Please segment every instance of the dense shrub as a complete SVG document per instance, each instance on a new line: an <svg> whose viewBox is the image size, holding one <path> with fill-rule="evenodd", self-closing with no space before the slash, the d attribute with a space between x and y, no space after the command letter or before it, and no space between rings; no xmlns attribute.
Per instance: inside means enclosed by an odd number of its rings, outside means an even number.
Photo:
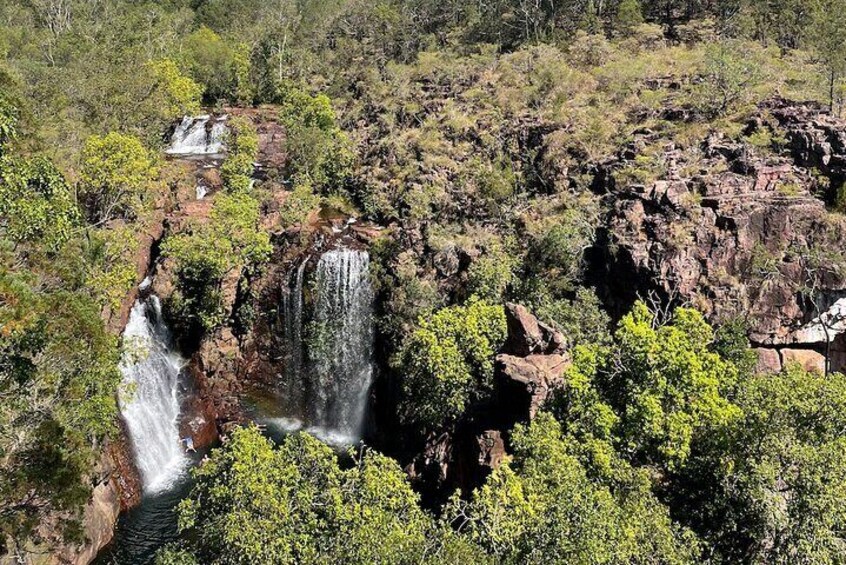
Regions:
<svg viewBox="0 0 846 565"><path fill-rule="evenodd" d="M163 245L163 254L174 261L178 282L177 289L168 305L169 312L184 336L196 336L217 327L225 320L226 314L223 310L221 287L224 278L237 271L255 269L267 259L272 249L268 234L259 228L259 201L244 192L217 195L207 224L194 225L189 231L169 237Z"/></svg>
<svg viewBox="0 0 846 565"><path fill-rule="evenodd" d="M133 137L113 132L103 136L92 136L87 140L82 153L82 165L80 173L79 194L90 220L94 222L103 222L118 217L135 217L150 196L144 192L154 175L153 164L149 154L139 140Z"/></svg>
<svg viewBox="0 0 846 565"><path fill-rule="evenodd" d="M253 173L258 155L258 136L254 125L248 118L234 117L228 121L228 132L226 140L226 158L220 169L223 182L227 190L231 192L248 191L253 183Z"/></svg>
<svg viewBox="0 0 846 565"><path fill-rule="evenodd" d="M506 331L504 309L498 305L494 305L472 298L467 305L442 309L429 318L420 318L418 328L411 334L403 348L404 390L403 413L406 421L428 428L438 428L454 422L474 399L478 399L490 391L492 385L494 353L505 338Z"/></svg>

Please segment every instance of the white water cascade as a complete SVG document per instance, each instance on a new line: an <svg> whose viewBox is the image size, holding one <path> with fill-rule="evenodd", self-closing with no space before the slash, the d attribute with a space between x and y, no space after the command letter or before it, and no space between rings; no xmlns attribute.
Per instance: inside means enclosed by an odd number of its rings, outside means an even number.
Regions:
<svg viewBox="0 0 846 565"><path fill-rule="evenodd" d="M125 352L120 366L126 391L120 398L121 412L126 423L145 491L154 492L165 489L184 467L187 460L181 447L178 426L179 408L178 389L178 377L186 361L172 349L170 333L162 318L160 301L155 295L144 301L136 301L124 333Z"/></svg>
<svg viewBox="0 0 846 565"><path fill-rule="evenodd" d="M165 152L172 155L214 155L221 154L224 149L223 143L226 131L226 116L219 116L202 115L194 117L185 116L174 132L171 141L171 145Z"/></svg>
<svg viewBox="0 0 846 565"><path fill-rule="evenodd" d="M305 263L301 264L293 278L288 297L284 300L285 336L289 351L284 386L286 397L285 404L290 416L276 423L288 431L303 428L330 443L341 445L354 443L362 434L373 371L372 353L374 337L373 320L373 294L369 277L369 255L365 251L337 248L320 256L314 275L314 312L308 327L304 326L303 301ZM303 353L306 341L308 345L308 363Z"/></svg>

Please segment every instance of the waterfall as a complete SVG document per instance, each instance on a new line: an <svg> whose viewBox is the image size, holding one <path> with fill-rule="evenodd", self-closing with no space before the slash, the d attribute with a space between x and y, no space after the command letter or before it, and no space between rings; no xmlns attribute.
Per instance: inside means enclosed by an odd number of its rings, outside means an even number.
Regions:
<svg viewBox="0 0 846 565"><path fill-rule="evenodd" d="M215 155L223 152L223 140L227 129L225 123L226 116L213 118L207 114L195 117L185 116L172 135L171 145L165 152L174 155Z"/></svg>
<svg viewBox="0 0 846 565"><path fill-rule="evenodd" d="M121 412L126 423L145 491L157 491L167 486L180 472L186 461L180 442L178 426L179 402L177 391L179 374L186 361L172 349L170 334L162 319L160 302L157 296L152 296L145 301L136 301L124 333L125 350L120 366L126 391L120 400Z"/></svg>
<svg viewBox="0 0 846 565"><path fill-rule="evenodd" d="M304 356L303 325L303 313L304 302L303 293L303 284L307 260L304 260L294 273L288 287L288 292L283 295L283 306L284 320L283 333L285 348L285 369L284 380L282 388L286 392L283 409L286 413L294 415L303 415L306 410L304 392L302 381L304 374L303 360Z"/></svg>
<svg viewBox="0 0 846 565"><path fill-rule="evenodd" d="M318 261L313 281L314 309L311 321L305 326L303 311L303 283L305 262L300 265L292 282L289 295L283 300L286 342L289 350L284 388L288 398L285 402L289 418L280 419L279 425L287 430L301 427L330 443L348 444L355 442L361 435L364 422L369 390L373 377L372 353L374 336L373 321L373 294L369 277L369 256L367 252L349 249L336 249L323 254ZM308 364L304 360L303 352L307 342Z"/></svg>

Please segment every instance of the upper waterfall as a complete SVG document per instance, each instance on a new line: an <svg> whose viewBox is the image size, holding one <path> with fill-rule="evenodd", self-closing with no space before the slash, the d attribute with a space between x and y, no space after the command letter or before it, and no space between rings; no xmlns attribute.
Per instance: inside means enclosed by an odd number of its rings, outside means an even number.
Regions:
<svg viewBox="0 0 846 565"><path fill-rule="evenodd" d="M178 377L186 361L171 348L170 334L162 319L159 297L152 296L145 301L136 301L124 333L125 350L121 365L127 398L120 398L121 412L126 423L145 491L155 491L167 486L183 467L186 461L180 442L178 426L179 408L178 389Z"/></svg>
<svg viewBox="0 0 846 565"><path fill-rule="evenodd" d="M171 141L171 145L165 152L172 155L213 155L222 153L224 149L223 141L227 129L225 124L226 116L219 116L202 115L194 117L185 116L174 132Z"/></svg>
<svg viewBox="0 0 846 565"><path fill-rule="evenodd" d="M326 252L320 257L314 275L314 303L312 320L305 322L303 298L305 262L301 264L292 278L289 295L284 300L285 334L288 351L287 369L283 385L285 411L289 417L278 423L289 431L301 427L330 443L349 444L360 438L363 430L369 391L374 372L372 358L374 336L373 319L373 295L369 275L369 254L365 251L342 248ZM303 349L308 352L308 363L304 362Z"/></svg>

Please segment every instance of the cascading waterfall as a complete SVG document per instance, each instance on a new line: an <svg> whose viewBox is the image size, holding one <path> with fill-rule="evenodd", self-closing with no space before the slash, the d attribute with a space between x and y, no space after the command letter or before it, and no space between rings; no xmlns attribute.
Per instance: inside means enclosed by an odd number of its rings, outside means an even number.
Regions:
<svg viewBox="0 0 846 565"><path fill-rule="evenodd" d="M285 392L283 411L288 414L298 416L305 414L306 410L303 382L304 372L303 310L304 306L303 288L304 278L307 261L303 261L294 273L288 287L288 291L283 297L283 307L284 319L283 334L286 351L285 372L282 388Z"/></svg>
<svg viewBox="0 0 846 565"><path fill-rule="evenodd" d="M136 301L124 333L125 352L120 366L126 391L120 398L121 412L126 423L145 491L154 492L167 487L183 468L187 460L181 447L178 426L179 409L178 388L179 374L186 361L172 348L170 333L162 318L160 301L155 295L144 301Z"/></svg>
<svg viewBox="0 0 846 565"><path fill-rule="evenodd" d="M225 124L226 116L212 117L208 115L202 115L193 117L185 116L172 135L171 145L165 152L172 155L214 155L223 153L223 141L227 129Z"/></svg>
<svg viewBox="0 0 846 565"><path fill-rule="evenodd" d="M304 324L303 305L304 263L300 265L292 282L291 291L284 301L285 335L289 350L285 382L286 410L292 416L280 424L290 429L302 427L333 444L351 444L361 437L369 390L373 377L372 353L374 336L373 321L373 294L369 277L369 255L365 251L338 248L320 256L314 275L314 310L312 319L306 328ZM306 341L308 345L308 364L303 357Z"/></svg>

